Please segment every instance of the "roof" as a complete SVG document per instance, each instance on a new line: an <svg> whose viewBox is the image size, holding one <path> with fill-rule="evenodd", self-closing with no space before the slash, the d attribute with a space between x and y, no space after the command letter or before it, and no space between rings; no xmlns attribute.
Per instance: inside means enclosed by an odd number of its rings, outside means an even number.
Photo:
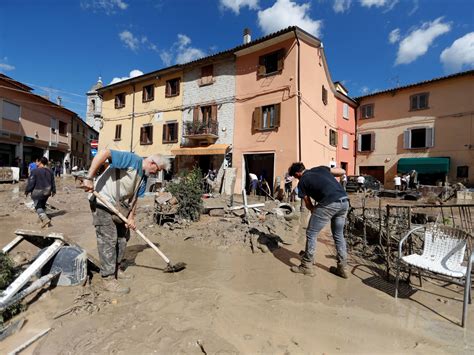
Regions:
<svg viewBox="0 0 474 355"><path fill-rule="evenodd" d="M0 79L3 79L7 81L21 89L27 91L31 91L34 89L32 88L5 75L0 73Z"/></svg>
<svg viewBox="0 0 474 355"><path fill-rule="evenodd" d="M232 55L236 52L259 44L288 33L297 31L301 34L320 42L320 40L316 37L303 30L297 26L291 26L286 28L259 38L248 43L239 45L230 49L219 52L196 60L181 64L177 64L172 66L163 68L155 71L109 85L103 87L98 90L99 93L111 89L127 85L131 83L138 82L153 76L172 71L177 71L192 66L201 64L205 62Z"/></svg>
<svg viewBox="0 0 474 355"><path fill-rule="evenodd" d="M365 98L397 91L402 90L424 85L436 82L455 78L459 77L473 75L474 77L474 70L471 70L467 71L461 72L446 76L435 78L428 80L406 85L377 92L367 95L354 98L354 100L359 101Z"/></svg>
<svg viewBox="0 0 474 355"><path fill-rule="evenodd" d="M89 91L90 92L96 92L96 91L104 86L102 81L100 76L98 80L94 85L93 85Z"/></svg>

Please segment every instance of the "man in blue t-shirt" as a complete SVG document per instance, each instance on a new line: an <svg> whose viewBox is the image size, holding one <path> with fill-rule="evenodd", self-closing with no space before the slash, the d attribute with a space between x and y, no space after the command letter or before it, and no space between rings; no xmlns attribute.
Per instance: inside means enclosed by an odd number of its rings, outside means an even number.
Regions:
<svg viewBox="0 0 474 355"><path fill-rule="evenodd" d="M291 165L288 171L289 175L298 179L298 196L304 200L306 206L311 212L311 217L306 232L306 247L301 261L301 265L291 267L291 271L309 276L313 276L313 265L317 236L327 223L331 221L331 230L335 242L337 253L337 267L331 267L329 271L343 278L348 278L345 269L347 262L347 255L346 242L343 234L346 217L349 206L347 194L340 184L336 181L335 177L344 175L346 170L339 168L330 168L326 166L321 166L307 170L302 162L298 162ZM313 205L312 198L318 205Z"/></svg>
<svg viewBox="0 0 474 355"><path fill-rule="evenodd" d="M144 195L147 177L151 174L155 174L161 170L170 170L170 160L160 155L153 155L144 159L133 153L106 149L100 152L94 157L86 178L84 178L82 187L88 192L96 191L126 216L128 220L125 224L111 211L92 195L90 199L94 225L96 230L98 251L101 264L100 273L102 277L104 288L108 291L119 293L128 293L130 289L119 284L117 278L124 279L131 278L120 269L120 264L124 256L126 245L130 236L129 229L136 229L135 218L137 197ZM106 170L94 182L97 172L107 159L110 163Z"/></svg>

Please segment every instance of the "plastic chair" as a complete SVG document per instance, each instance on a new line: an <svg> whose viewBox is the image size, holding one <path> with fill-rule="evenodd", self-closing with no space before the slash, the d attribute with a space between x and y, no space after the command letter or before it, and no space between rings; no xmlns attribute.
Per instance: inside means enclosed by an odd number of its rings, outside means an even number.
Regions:
<svg viewBox="0 0 474 355"><path fill-rule="evenodd" d="M444 225L430 224L431 225L417 227L409 231L402 239L399 244L399 255L396 278L395 291L395 298L398 298L398 291L400 268L402 262L406 264L410 267L416 267L420 272L420 285L421 283L421 271L428 272L444 276L450 278L453 282L465 287L464 288L463 311L462 316L462 327L465 327L467 314L467 304L471 302L471 272L474 259L471 246L472 242L472 236L468 233L462 230ZM423 251L421 255L417 254L403 256L403 245L414 232L425 228L424 235Z"/></svg>

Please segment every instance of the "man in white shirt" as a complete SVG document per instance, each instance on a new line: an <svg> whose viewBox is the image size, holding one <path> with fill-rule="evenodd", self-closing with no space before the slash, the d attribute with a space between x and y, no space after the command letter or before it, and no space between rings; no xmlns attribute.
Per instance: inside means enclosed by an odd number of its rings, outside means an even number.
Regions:
<svg viewBox="0 0 474 355"><path fill-rule="evenodd" d="M396 190L400 190L401 186L401 182L402 180L400 176L398 175L397 174L394 178L395 191Z"/></svg>
<svg viewBox="0 0 474 355"><path fill-rule="evenodd" d="M361 192L365 191L365 177L361 175L357 177L358 188L358 192Z"/></svg>
<svg viewBox="0 0 474 355"><path fill-rule="evenodd" d="M250 194L254 196L256 195L257 188L258 184L258 178L256 174L250 173L249 172L250 182Z"/></svg>

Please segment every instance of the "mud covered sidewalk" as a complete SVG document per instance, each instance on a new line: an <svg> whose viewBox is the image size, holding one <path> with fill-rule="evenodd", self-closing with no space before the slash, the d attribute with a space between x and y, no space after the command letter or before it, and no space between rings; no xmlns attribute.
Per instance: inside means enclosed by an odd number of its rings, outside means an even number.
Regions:
<svg viewBox="0 0 474 355"><path fill-rule="evenodd" d="M94 277L89 287L58 287L28 299L30 307L18 317L25 317L27 321L22 330L0 343L0 353L6 353L45 328L52 327L52 331L24 353L46 354L161 353L316 353L467 353L474 351L474 310L469 306L468 324L465 330L457 325L461 313L462 291L454 287L449 290L434 286L427 281L423 290L405 293L411 297L395 300L391 294L393 286L379 277L380 268L357 257L350 258L350 279L344 280L329 273L328 268L335 263L333 243L327 230L318 240L316 274L313 278L291 273L289 267L299 262L298 252L304 247L304 231L307 215L302 216L297 228L288 229L282 238L286 243L265 253L253 253L247 244L233 241L236 231L233 223L207 216L195 225L184 225L171 230L156 225L152 218L153 199L148 197L140 201L138 227L174 261L185 261L188 269L176 274L162 274L163 261L137 237L132 235L126 254L127 272L135 275L134 279L124 282L131 287L131 294L119 296L100 291L98 276ZM51 231L62 232L96 255L95 236L86 196L83 192L75 190L72 180L64 179L58 183L58 194L50 201L58 210L53 214ZM0 185L0 245L4 245L12 239L17 228L37 229L36 215L25 206L21 183L18 190L18 185ZM83 302L92 294L98 307L77 309L61 316L61 312ZM25 245L21 252L29 255L36 250ZM222 232L228 224L229 233Z"/></svg>

